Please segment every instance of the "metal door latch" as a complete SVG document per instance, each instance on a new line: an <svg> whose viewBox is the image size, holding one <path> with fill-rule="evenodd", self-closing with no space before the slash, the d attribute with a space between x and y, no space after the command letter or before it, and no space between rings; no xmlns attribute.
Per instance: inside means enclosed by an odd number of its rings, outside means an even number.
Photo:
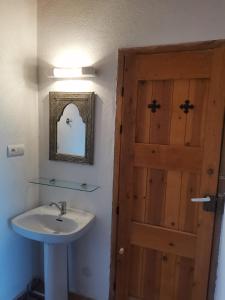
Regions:
<svg viewBox="0 0 225 300"><path fill-rule="evenodd" d="M209 202L204 202L203 206L203 210L209 212L216 212L217 202L217 196L209 196L210 200Z"/></svg>
<svg viewBox="0 0 225 300"><path fill-rule="evenodd" d="M191 201L194 202L199 202L203 203L203 210L209 212L216 212L217 202L218 197L214 195L209 195L211 196L207 196L202 198L192 198Z"/></svg>

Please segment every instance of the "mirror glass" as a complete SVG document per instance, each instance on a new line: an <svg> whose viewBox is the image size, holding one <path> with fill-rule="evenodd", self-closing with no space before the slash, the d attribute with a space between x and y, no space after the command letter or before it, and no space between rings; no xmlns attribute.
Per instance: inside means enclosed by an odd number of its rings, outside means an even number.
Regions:
<svg viewBox="0 0 225 300"><path fill-rule="evenodd" d="M81 117L78 109L75 105L71 103L66 106L60 119L57 123L57 153L60 153L80 156L83 157L85 156L85 142L86 130L86 126Z"/></svg>
<svg viewBox="0 0 225 300"><path fill-rule="evenodd" d="M49 92L50 120L49 144L50 148L49 155L50 160L56 160L87 164L93 164L94 142L94 113L95 93L82 93L60 92Z"/></svg>

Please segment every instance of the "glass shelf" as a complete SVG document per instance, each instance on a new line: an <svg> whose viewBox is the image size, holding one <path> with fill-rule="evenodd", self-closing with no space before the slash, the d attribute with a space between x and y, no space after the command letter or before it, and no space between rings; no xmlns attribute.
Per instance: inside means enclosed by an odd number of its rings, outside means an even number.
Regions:
<svg viewBox="0 0 225 300"><path fill-rule="evenodd" d="M29 180L29 183L33 183L34 184L61 188L75 190L88 192L92 192L98 189L100 187L98 186L85 183L81 183L66 181L54 179L40 178L37 179L35 179Z"/></svg>

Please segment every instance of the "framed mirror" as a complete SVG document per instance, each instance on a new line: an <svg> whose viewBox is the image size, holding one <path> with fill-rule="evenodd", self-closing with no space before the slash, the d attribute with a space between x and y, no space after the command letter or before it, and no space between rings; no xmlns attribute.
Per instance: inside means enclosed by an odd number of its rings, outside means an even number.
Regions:
<svg viewBox="0 0 225 300"><path fill-rule="evenodd" d="M94 144L94 117L95 97L95 93L80 93L58 92L49 92L50 122L50 142L49 140L50 147L49 156L50 160L55 160L89 164L93 164Z"/></svg>

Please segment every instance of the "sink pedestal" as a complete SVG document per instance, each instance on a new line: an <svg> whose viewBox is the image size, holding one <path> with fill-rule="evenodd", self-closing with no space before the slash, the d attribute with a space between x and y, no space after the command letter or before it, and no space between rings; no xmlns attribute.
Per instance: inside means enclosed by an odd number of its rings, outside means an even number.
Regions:
<svg viewBox="0 0 225 300"><path fill-rule="evenodd" d="M44 270L45 292L45 300L68 300L68 293L67 258L67 244L50 244L44 243Z"/></svg>
<svg viewBox="0 0 225 300"><path fill-rule="evenodd" d="M80 238L92 225L95 219L94 215L85 211L73 209L69 208L63 216L62 215L59 221L59 209L48 205L44 205L33 209L22 214L16 217L11 220L12 227L14 231L26 238L44 243L44 270L45 292L45 300L68 300L68 278L67 251L68 245L72 242Z"/></svg>

